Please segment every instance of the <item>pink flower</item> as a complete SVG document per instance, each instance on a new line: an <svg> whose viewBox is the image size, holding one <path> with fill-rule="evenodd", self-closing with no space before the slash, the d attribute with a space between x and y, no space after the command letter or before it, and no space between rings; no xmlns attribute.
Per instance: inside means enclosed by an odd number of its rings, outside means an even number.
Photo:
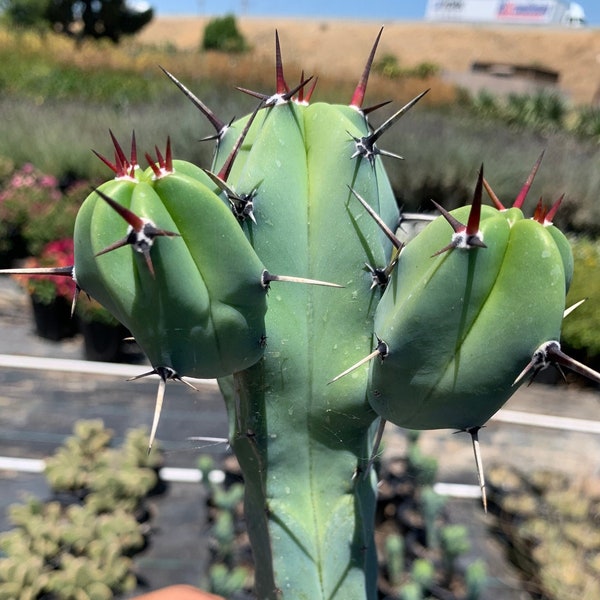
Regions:
<svg viewBox="0 0 600 600"><path fill-rule="evenodd" d="M57 178L51 175L43 174L39 179L39 184L43 187L50 187L54 188L58 187L58 182Z"/></svg>

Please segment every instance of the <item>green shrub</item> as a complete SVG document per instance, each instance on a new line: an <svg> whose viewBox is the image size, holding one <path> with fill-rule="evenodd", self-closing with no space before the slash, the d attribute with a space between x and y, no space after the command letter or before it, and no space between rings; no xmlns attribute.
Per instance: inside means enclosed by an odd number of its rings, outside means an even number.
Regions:
<svg viewBox="0 0 600 600"><path fill-rule="evenodd" d="M572 348L584 350L588 357L600 356L600 240L586 237L572 239L572 245L575 263L574 274L570 290L567 299L567 307L587 297L585 302L565 318L562 331L563 342Z"/></svg>
<svg viewBox="0 0 600 600"><path fill-rule="evenodd" d="M591 137L600 140L600 108L596 107L584 107L578 111L576 123L573 130L578 134L584 137Z"/></svg>
<svg viewBox="0 0 600 600"><path fill-rule="evenodd" d="M394 78L400 76L402 69L396 56L389 53L384 55L373 63L373 71L385 77Z"/></svg>
<svg viewBox="0 0 600 600"><path fill-rule="evenodd" d="M420 63L413 67L403 68L394 54L389 53L384 55L373 64L373 71L385 77L392 79L400 77L412 77L420 79L426 79L438 75L441 69L437 64L426 61Z"/></svg>
<svg viewBox="0 0 600 600"><path fill-rule="evenodd" d="M248 45L244 37L238 29L234 15L230 14L223 17L217 17L212 19L205 27L202 47L205 50L215 50L223 52L238 53L246 51L249 49Z"/></svg>
<svg viewBox="0 0 600 600"><path fill-rule="evenodd" d="M414 77L425 79L436 76L440 73L441 67L435 63L427 61L419 63L411 69L410 74Z"/></svg>

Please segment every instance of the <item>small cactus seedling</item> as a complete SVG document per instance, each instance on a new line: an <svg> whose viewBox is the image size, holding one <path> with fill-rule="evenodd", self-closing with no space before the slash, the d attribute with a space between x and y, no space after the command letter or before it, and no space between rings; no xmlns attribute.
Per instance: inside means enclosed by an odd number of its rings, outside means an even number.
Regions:
<svg viewBox="0 0 600 600"><path fill-rule="evenodd" d="M385 419L412 429L454 428L472 433L482 488L483 482L477 432L517 388L526 375L553 362L586 370L560 352L558 341L572 264L569 244L551 223L556 207L547 211L540 205L531 221L520 211L535 170L512 208L482 206L482 189L489 186L480 172L472 206L444 213L404 247L395 234L400 214L381 158L402 158L379 147L383 134L423 97L421 93L377 128L367 120L374 109L364 107L366 88L381 31L348 105L313 102L314 80L301 75L299 85L291 89L285 80L279 40L276 35L276 86L274 94L246 91L261 100L253 114L229 123L219 118L170 73L166 74L212 123L216 147L210 172L172 158L169 144L164 156L157 150L145 172L138 167L135 142L129 159L115 140L115 162L103 159L117 177L92 192L82 207L75 228L75 266L55 273L74 277L79 287L100 301L130 329L161 379L152 437L155 433L166 380L187 377L218 377L229 416L229 440L245 476L245 512L256 565L256 593L259 599L375 599L377 564L373 535L376 485L370 456ZM268 294L270 282L287 279L270 273L289 273L314 283L334 281L341 286L279 286Z"/></svg>

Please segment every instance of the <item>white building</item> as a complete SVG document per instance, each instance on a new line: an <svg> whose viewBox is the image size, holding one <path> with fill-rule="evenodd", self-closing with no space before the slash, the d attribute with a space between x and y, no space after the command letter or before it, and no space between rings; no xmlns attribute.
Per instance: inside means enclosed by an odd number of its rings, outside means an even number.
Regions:
<svg viewBox="0 0 600 600"><path fill-rule="evenodd" d="M581 26L585 24L585 14L580 4L563 2L558 0L428 0L425 17L429 21L508 24Z"/></svg>

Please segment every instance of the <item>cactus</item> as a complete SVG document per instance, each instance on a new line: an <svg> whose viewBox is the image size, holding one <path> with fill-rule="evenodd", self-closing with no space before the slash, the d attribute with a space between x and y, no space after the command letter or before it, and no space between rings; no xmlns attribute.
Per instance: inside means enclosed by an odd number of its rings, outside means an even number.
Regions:
<svg viewBox="0 0 600 600"><path fill-rule="evenodd" d="M115 594L133 590L137 584L131 557L145 547L147 529L136 518L132 512L140 508L142 498L152 486L156 476L153 470L141 464L156 463L157 457L135 456L140 437L140 430L130 431L123 447L119 450L107 447L113 434L99 420L79 421L74 428L75 432L49 461L51 465L46 474L55 491L76 493L75 503L45 502L30 498L25 504L10 506L9 516L14 528L0 535L0 599L53 597L67 600L83 598L112 598ZM61 478L58 473L64 469L68 474ZM62 501L74 501L63 494Z"/></svg>
<svg viewBox="0 0 600 600"><path fill-rule="evenodd" d="M379 148L380 139L424 94L417 96L375 129L370 126L364 98L380 32L348 106L314 102L310 77L291 90L284 77L279 41L276 35L276 93L266 94L245 90L260 100L254 113L227 125L171 74L167 74L213 124L217 145L210 171L173 159L169 142L164 156L158 149L144 172L138 165L135 138L128 158L114 137L115 162L102 158L117 176L91 193L83 204L75 226L75 265L51 272L76 279L77 286L104 304L133 334L160 378L150 445L156 433L167 380L217 376L229 414L229 438L245 477L245 511L256 564L256 593L259 598L375 598L377 564L373 534L375 483L371 455L378 447L385 420L412 429L454 428L471 434L482 492L485 488L477 432L528 376L551 364L567 366L599 381L599 375L563 354L558 340L573 263L567 239L551 224L559 202L548 211L540 202L533 219L526 219L521 209L539 162L511 208L501 205L480 170L472 205L440 216L405 246L394 233L399 214L381 157L401 158ZM284 279L339 285L278 285ZM496 206L481 206L484 186Z"/></svg>

